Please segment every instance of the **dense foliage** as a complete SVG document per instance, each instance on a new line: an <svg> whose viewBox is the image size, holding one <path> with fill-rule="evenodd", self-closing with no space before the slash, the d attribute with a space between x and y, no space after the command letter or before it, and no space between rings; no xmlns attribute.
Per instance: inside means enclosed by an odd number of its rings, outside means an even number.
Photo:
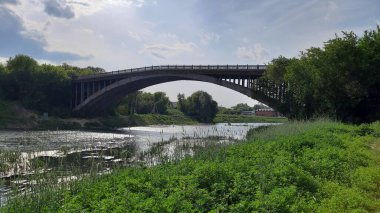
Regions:
<svg viewBox="0 0 380 213"><path fill-rule="evenodd" d="M16 55L15 57L8 60L5 66L0 64L0 99L11 100L18 100L24 107L40 111L49 112L60 115L67 114L70 110L70 95L71 91L70 84L71 77L74 75L82 75L105 71L103 69L94 67L82 68L75 67L65 64L57 66L44 64L42 65L38 64L35 60L28 56L24 55Z"/></svg>
<svg viewBox="0 0 380 213"><path fill-rule="evenodd" d="M285 117L268 117L264 116L248 115L239 115L225 114L221 114L218 112L216 116L213 120L214 123L283 123L288 122L288 119Z"/></svg>
<svg viewBox="0 0 380 213"><path fill-rule="evenodd" d="M155 92L154 94L140 91L137 91L126 96L117 107L117 112L123 115L132 115L136 113L139 114L147 114L151 113L156 114L166 114L170 101L164 92Z"/></svg>
<svg viewBox="0 0 380 213"><path fill-rule="evenodd" d="M349 33L343 32L342 37L337 36L324 44L323 48L317 48L313 47L301 53L301 57L288 59L283 57L273 59L266 74L268 78L278 83L285 82L289 82L289 87L291 92L288 97L288 110L287 114L291 117L300 118L307 118L324 115L344 121L355 122L366 122L375 121L380 119L380 29L378 26L376 30L369 31L365 31L363 36L359 37L352 32Z"/></svg>
<svg viewBox="0 0 380 213"><path fill-rule="evenodd" d="M190 116L201 122L208 123L212 122L218 110L217 102L215 102L212 98L212 96L207 93L203 91L197 91L190 96L186 98L183 94L179 94L178 97L178 106L180 110L189 116Z"/></svg>
<svg viewBox="0 0 380 213"><path fill-rule="evenodd" d="M265 109L270 108L262 104L256 104L252 107L245 103L240 103L230 108L220 107L219 108L218 113L221 114L226 114L239 115L244 111L254 111L258 109Z"/></svg>
<svg viewBox="0 0 380 213"><path fill-rule="evenodd" d="M301 122L258 129L251 132L248 142L227 146L213 146L205 149L192 158L187 158L181 161L148 168L130 168L94 178L85 178L60 189L48 189L42 193L28 194L10 202L3 210L13 212L164 212L238 212L376 212L380 211L379 191L380 175L380 122L369 125L354 126L326 121L319 121L312 123Z"/></svg>

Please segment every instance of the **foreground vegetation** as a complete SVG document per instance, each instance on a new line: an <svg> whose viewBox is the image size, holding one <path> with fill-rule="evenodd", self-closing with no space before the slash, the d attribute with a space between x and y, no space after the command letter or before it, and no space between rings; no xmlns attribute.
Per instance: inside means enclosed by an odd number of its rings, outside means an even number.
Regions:
<svg viewBox="0 0 380 213"><path fill-rule="evenodd" d="M229 146L215 145L202 149L193 157L187 157L183 160L148 168L144 167L121 169L110 174L88 178L60 187L49 187L41 192L23 195L11 201L1 210L7 212L123 212L127 211L142 212L203 212L212 210L223 212L249 212L253 211L274 212L327 212L342 211L373 212L380 211L380 122L369 125L354 126L324 120L315 122L294 122L283 125L257 129L250 132L248 141Z"/></svg>

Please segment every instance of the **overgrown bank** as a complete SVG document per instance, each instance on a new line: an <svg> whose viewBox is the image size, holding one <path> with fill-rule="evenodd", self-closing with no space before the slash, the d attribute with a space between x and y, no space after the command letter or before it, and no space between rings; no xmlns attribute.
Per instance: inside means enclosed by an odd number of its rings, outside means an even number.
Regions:
<svg viewBox="0 0 380 213"><path fill-rule="evenodd" d="M26 109L16 102L4 101L0 100L0 129L20 129L29 130L33 129L52 130L60 129L73 130L77 129L98 130L104 130L130 126L166 125L191 125L199 123L198 121L173 108L168 108L166 114L136 114L128 116L122 116L118 115L89 119L64 118L50 117L48 119L44 119L40 113L29 110ZM224 114L217 114L213 121L215 123L245 123L243 122L251 123L258 122L256 123L287 122L286 118L252 116L248 116Z"/></svg>
<svg viewBox="0 0 380 213"><path fill-rule="evenodd" d="M263 116L247 115L243 115L223 114L217 114L213 121L215 123L283 123L288 121L288 119L284 117L267 117Z"/></svg>
<svg viewBox="0 0 380 213"><path fill-rule="evenodd" d="M267 212L289 212L368 211L373 212L380 211L380 122L369 125L356 126L326 121L300 122L259 129L251 131L248 142L227 146L219 146L207 147L193 157L188 157L181 161L148 168L131 168L119 170L107 175L88 178L72 183L62 188L52 187L40 194L28 194L10 202L2 211L21 212L81 212L85 211L114 212L134 211L139 212L190 212L199 211L203 212L213 210L219 211L242 212L260 211Z"/></svg>

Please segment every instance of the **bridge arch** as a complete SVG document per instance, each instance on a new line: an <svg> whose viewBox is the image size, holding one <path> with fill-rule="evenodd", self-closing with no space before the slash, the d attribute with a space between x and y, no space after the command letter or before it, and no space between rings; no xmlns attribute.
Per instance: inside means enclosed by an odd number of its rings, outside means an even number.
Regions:
<svg viewBox="0 0 380 213"><path fill-rule="evenodd" d="M83 116L91 116L103 114L119 102L129 93L154 85L169 82L184 80L207 82L225 87L238 92L265 104L275 109L284 101L285 89L284 85L277 85L272 82L262 81L260 79L266 69L265 65L209 65L205 66L197 65L169 65L165 66L155 66L104 73L77 77L73 78L73 89L71 102L73 111L76 115Z"/></svg>
<svg viewBox="0 0 380 213"><path fill-rule="evenodd" d="M209 76L196 74L154 74L156 75L142 76L137 76L126 78L111 84L98 91L92 95L87 98L81 103L74 108L74 113L81 115L96 115L101 114L105 112L110 108L115 105L120 101L128 94L145 88L151 86L163 83L171 82L175 81L184 80L198 81L210 83L222 86L238 92L252 98L252 94L251 89L224 80Z"/></svg>

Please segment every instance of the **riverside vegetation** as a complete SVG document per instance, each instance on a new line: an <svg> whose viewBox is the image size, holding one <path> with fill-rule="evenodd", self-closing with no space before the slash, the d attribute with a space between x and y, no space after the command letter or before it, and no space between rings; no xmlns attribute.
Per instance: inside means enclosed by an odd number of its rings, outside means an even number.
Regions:
<svg viewBox="0 0 380 213"><path fill-rule="evenodd" d="M36 193L21 193L0 210L7 212L136 212L204 212L209 211L230 212L249 212L253 211L272 212L329 212L336 211L375 212L380 211L380 122L356 126L325 120L319 120L314 122L292 122L282 125L253 129L247 137L247 141L231 145L214 143L198 150L193 157L186 157L182 160L176 160L152 167L139 167L119 169L101 176L85 177L80 180L63 184L46 185Z"/></svg>
<svg viewBox="0 0 380 213"><path fill-rule="evenodd" d="M200 123L193 118L184 114L184 113L177 109L172 107L168 107L165 114L152 113L127 115L119 113L113 116L107 116L91 119L78 119L68 118L64 119L53 116L46 120L41 119L38 113L30 110L27 110L15 102L3 101L0 100L0 129L23 129L28 130L33 129L52 130L63 129L70 130L80 129L95 130L112 130L123 127L130 126L164 125L192 125ZM223 112L225 110L220 110L216 115L212 122L215 123L280 123L287 122L289 119L282 117L269 117L261 116L232 114Z"/></svg>
<svg viewBox="0 0 380 213"><path fill-rule="evenodd" d="M336 37L325 42L322 47L312 47L302 52L299 58L286 58L281 56L271 61L265 74L267 78L277 83L284 83L288 85L289 91L286 103L282 106L282 110L278 109L284 113L289 117L299 119L306 119L314 117L326 116L342 121L355 123L370 122L380 120L380 28L378 25L376 30L371 30L365 31L361 37L352 32L343 32L341 36L336 35Z"/></svg>

